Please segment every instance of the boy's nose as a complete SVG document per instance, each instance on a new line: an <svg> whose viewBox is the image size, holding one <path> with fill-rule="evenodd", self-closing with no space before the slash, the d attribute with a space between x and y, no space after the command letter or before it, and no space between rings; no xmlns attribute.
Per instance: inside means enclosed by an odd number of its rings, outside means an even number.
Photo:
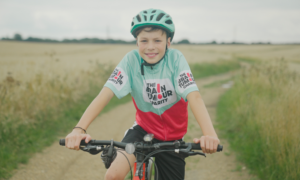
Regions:
<svg viewBox="0 0 300 180"><path fill-rule="evenodd" d="M148 48L147 46L148 50L152 50L156 47L155 46L153 42L149 42L148 44Z"/></svg>

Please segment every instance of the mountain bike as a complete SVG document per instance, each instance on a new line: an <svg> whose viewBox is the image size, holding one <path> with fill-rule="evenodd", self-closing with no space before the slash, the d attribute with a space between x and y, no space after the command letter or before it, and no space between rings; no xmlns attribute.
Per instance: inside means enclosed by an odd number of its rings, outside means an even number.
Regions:
<svg viewBox="0 0 300 180"><path fill-rule="evenodd" d="M83 139L80 144L80 149L89 153L95 155L102 152L101 157L104 164L107 170L117 155L117 151L124 155L129 163L131 175L131 180L151 180L152 172L152 164L154 164L156 177L155 180L158 180L158 170L153 160L152 156L158 153L170 151L169 152L181 153L187 156L201 155L205 157L207 156L204 153L192 150L201 150L200 144L191 143L187 143L183 141L166 142L156 143L152 143L153 135L151 134L147 134L142 142L127 143L119 142L111 140L92 140L87 144ZM126 156L122 151L126 151L126 153L131 154L135 154L136 158L136 161L134 165L134 175L132 175L132 170L129 161ZM61 146L65 146L65 139L60 139L59 143ZM223 145L218 145L217 151L219 152L223 150ZM119 148L121 149L116 149L115 147Z"/></svg>

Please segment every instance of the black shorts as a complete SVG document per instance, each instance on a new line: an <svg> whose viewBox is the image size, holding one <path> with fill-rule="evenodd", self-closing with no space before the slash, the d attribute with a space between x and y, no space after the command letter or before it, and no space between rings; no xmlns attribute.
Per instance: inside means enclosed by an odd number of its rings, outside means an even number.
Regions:
<svg viewBox="0 0 300 180"><path fill-rule="evenodd" d="M155 163L158 169L158 176L159 180L183 180L185 175L185 164L186 164L184 160L185 156L178 154L174 152L163 152L155 155L154 154L155 159ZM128 143L139 142L143 141L143 138L147 133L141 126L137 125L132 128L134 129L129 129L125 135L122 141ZM153 143L154 143L164 142L156 139L153 139Z"/></svg>

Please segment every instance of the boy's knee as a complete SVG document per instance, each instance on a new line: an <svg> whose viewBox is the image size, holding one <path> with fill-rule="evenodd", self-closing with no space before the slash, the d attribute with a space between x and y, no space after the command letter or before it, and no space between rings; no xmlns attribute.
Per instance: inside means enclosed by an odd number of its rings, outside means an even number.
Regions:
<svg viewBox="0 0 300 180"><path fill-rule="evenodd" d="M105 180L122 180L125 178L123 177L119 177L121 176L117 173L112 172L108 171L107 171L105 175Z"/></svg>

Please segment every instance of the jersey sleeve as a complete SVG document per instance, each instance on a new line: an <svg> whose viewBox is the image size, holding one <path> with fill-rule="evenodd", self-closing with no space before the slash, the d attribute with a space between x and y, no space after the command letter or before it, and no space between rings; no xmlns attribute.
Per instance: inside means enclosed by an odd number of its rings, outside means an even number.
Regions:
<svg viewBox="0 0 300 180"><path fill-rule="evenodd" d="M178 57L178 61L175 64L175 84L175 89L176 93L180 95L186 102L187 100L186 98L189 93L195 91L199 91L199 90L194 80L192 73L188 64L185 58L182 53L179 53Z"/></svg>
<svg viewBox="0 0 300 180"><path fill-rule="evenodd" d="M114 70L111 75L107 81L104 85L106 87L110 88L116 96L120 99L125 96L129 93L131 93L131 79L130 81L131 75L131 70L129 64L128 57L128 53L121 61Z"/></svg>

